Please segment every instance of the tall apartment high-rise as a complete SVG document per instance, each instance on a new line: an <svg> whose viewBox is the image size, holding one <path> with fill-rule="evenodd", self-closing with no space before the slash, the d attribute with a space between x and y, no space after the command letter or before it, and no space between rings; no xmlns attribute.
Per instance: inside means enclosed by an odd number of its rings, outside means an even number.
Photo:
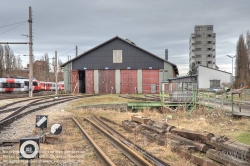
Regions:
<svg viewBox="0 0 250 166"><path fill-rule="evenodd" d="M194 33L191 34L189 44L189 67L190 69L193 63L195 64L195 66L201 65L216 69L218 69L218 67L216 64L216 33L213 32L213 25L196 25L194 29Z"/></svg>

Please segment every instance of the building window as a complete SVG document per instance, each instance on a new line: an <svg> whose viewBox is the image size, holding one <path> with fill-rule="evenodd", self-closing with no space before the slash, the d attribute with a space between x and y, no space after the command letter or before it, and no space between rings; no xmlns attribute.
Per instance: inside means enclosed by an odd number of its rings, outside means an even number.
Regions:
<svg viewBox="0 0 250 166"><path fill-rule="evenodd" d="M201 34L197 34L196 36L197 38L201 38L203 36Z"/></svg>
<svg viewBox="0 0 250 166"><path fill-rule="evenodd" d="M211 48L207 48L208 51L211 51L213 49Z"/></svg>
<svg viewBox="0 0 250 166"><path fill-rule="evenodd" d="M207 41L207 44L212 44L212 41Z"/></svg>
<svg viewBox="0 0 250 166"><path fill-rule="evenodd" d="M207 37L212 37L212 34L208 34Z"/></svg>
<svg viewBox="0 0 250 166"><path fill-rule="evenodd" d="M196 41L196 44L202 44L202 41Z"/></svg>
<svg viewBox="0 0 250 166"><path fill-rule="evenodd" d="M201 64L201 61L196 61L196 64Z"/></svg>
<svg viewBox="0 0 250 166"><path fill-rule="evenodd" d="M208 54L207 57L212 57L212 55L210 54Z"/></svg>
<svg viewBox="0 0 250 166"><path fill-rule="evenodd" d="M201 58L201 55L196 55L196 58Z"/></svg>
<svg viewBox="0 0 250 166"><path fill-rule="evenodd" d="M203 29L200 27L196 27L195 30L197 31L201 31Z"/></svg>
<svg viewBox="0 0 250 166"><path fill-rule="evenodd" d="M210 80L210 88L220 87L220 80Z"/></svg>
<svg viewBox="0 0 250 166"><path fill-rule="evenodd" d="M207 30L213 30L213 28L211 27L207 27Z"/></svg>
<svg viewBox="0 0 250 166"><path fill-rule="evenodd" d="M113 50L113 63L122 63L122 50Z"/></svg>
<svg viewBox="0 0 250 166"><path fill-rule="evenodd" d="M196 48L196 51L201 51L203 49L201 48Z"/></svg>
<svg viewBox="0 0 250 166"><path fill-rule="evenodd" d="M212 64L212 61L207 61L207 64Z"/></svg>

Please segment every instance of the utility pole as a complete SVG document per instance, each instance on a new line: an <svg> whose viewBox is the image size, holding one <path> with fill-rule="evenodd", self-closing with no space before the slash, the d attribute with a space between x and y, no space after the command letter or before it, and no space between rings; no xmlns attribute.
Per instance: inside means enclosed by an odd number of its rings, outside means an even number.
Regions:
<svg viewBox="0 0 250 166"><path fill-rule="evenodd" d="M58 94L58 79L57 66L57 51L55 51L55 71L56 85L56 92L55 90L57 96Z"/></svg>
<svg viewBox="0 0 250 166"><path fill-rule="evenodd" d="M33 47L32 34L32 11L30 6L29 8L29 21L28 19L29 25L29 97L33 97L33 50L32 45Z"/></svg>
<svg viewBox="0 0 250 166"><path fill-rule="evenodd" d="M78 55L78 47L76 45L76 58Z"/></svg>

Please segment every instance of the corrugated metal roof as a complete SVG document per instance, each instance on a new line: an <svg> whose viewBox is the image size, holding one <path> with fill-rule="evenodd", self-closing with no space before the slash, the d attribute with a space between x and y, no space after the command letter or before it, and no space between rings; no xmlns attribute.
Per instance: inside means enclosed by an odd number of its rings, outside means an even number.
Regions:
<svg viewBox="0 0 250 166"><path fill-rule="evenodd" d="M112 38L109 40L89 50L70 60L61 65L60 67L63 67L69 63L79 58L80 57L81 57L98 48L116 39L119 39L133 46L134 47L135 47L153 56L167 63L168 63L173 66L174 70L177 76L178 74L179 76L178 67L176 65L162 58L158 57L158 56L151 53L133 44L132 43L117 36L113 38Z"/></svg>
<svg viewBox="0 0 250 166"><path fill-rule="evenodd" d="M183 76L171 78L168 78L167 81L161 81L164 82L168 82L172 80L182 79L185 78L198 77L198 74L194 74L194 75Z"/></svg>

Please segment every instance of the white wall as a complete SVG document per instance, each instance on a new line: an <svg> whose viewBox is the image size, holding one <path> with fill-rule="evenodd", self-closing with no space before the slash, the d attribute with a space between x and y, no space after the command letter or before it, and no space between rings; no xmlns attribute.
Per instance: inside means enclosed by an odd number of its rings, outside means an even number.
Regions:
<svg viewBox="0 0 250 166"><path fill-rule="evenodd" d="M231 73L224 72L219 70L217 70L202 66L198 66L198 87L199 89L210 88L210 80L220 80L220 86L224 82L230 83L230 81Z"/></svg>

